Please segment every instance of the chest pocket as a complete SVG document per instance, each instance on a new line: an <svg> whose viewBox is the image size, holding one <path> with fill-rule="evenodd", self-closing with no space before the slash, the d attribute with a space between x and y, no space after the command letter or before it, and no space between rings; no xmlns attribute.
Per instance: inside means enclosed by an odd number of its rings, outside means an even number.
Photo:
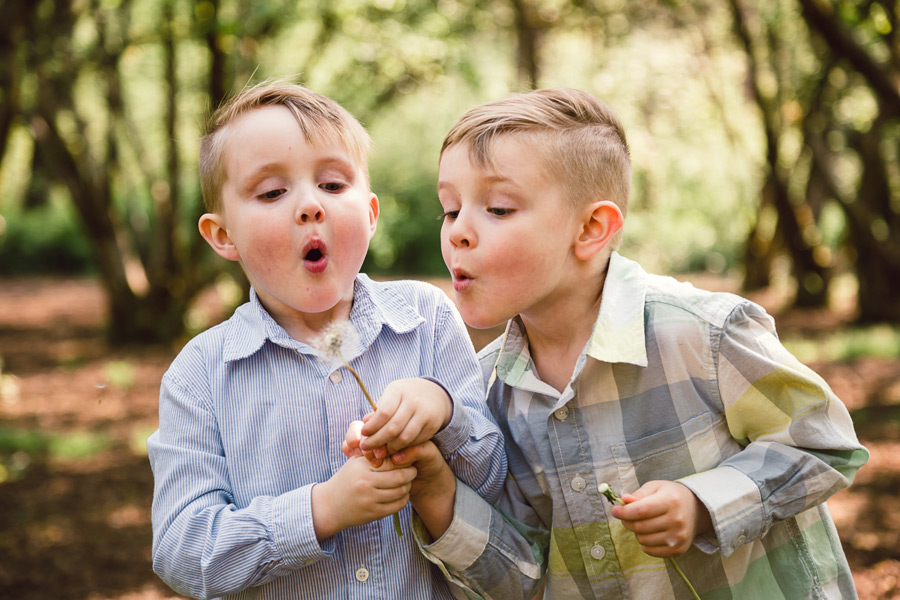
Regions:
<svg viewBox="0 0 900 600"><path fill-rule="evenodd" d="M705 413L691 419L676 427L656 432L621 443L613 444L610 449L616 463L624 492L631 492L650 480L675 480L713 468L722 462L723 458L718 441L717 429L722 429L727 436L727 427L724 418L710 413Z"/></svg>

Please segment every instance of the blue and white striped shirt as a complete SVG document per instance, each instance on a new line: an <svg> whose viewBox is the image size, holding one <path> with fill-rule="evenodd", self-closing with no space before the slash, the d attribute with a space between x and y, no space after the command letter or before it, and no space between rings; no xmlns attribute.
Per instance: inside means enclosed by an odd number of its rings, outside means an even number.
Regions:
<svg viewBox="0 0 900 600"><path fill-rule="evenodd" d="M409 526L410 506L400 511L405 535L398 539L390 518L347 529L319 543L314 532L310 502L312 486L329 478L345 463L340 447L349 423L370 411L361 390L346 369L330 367L311 346L293 339L270 317L251 290L251 301L238 308L232 318L189 341L161 380L159 429L147 441L155 482L153 511L153 568L175 591L197 597L260 598L452 598L444 577L416 549ZM507 471L502 437L486 407L481 373L472 344L455 307L438 288L416 281L376 282L363 275L357 277L350 320L359 332L359 347L346 356L376 399L391 380L429 376L442 384L454 400L453 418L433 439L458 477L491 502L497 500Z"/></svg>

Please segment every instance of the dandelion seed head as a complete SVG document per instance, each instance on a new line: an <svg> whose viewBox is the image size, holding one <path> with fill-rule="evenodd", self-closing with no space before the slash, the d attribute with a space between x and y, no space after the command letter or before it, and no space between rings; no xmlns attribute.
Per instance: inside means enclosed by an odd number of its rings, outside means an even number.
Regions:
<svg viewBox="0 0 900 600"><path fill-rule="evenodd" d="M312 345L321 354L323 359L331 363L343 361L350 351L356 347L358 339L357 331L351 322L346 320L333 321L323 328L319 335L313 341Z"/></svg>
<svg viewBox="0 0 900 600"><path fill-rule="evenodd" d="M598 486L598 492L602 494L606 494L610 488L608 484L606 483L600 483Z"/></svg>

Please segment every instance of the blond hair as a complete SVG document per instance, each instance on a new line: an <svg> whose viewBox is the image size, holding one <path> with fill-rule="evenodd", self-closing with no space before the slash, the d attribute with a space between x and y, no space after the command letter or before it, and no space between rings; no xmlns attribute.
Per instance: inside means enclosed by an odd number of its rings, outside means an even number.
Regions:
<svg viewBox="0 0 900 600"><path fill-rule="evenodd" d="M624 128L614 111L603 101L584 91L565 88L552 88L517 94L470 109L454 125L444 139L441 155L451 146L468 143L472 162L482 168L492 166L491 145L500 135L517 135L533 143L536 153L542 158L547 175L555 179L568 194L573 205L597 199L613 201L625 215L627 210L631 181L631 161ZM622 238L621 231L611 240L610 247L616 249Z"/></svg>
<svg viewBox="0 0 900 600"><path fill-rule="evenodd" d="M299 85L280 80L260 83L244 90L223 104L211 115L200 143L199 160L200 184L207 212L220 212L222 207L221 190L227 175L224 171L224 159L230 124L252 110L268 106L284 106L290 110L296 119L306 140L311 144L334 143L343 146L364 173L368 184L368 172L367 159L370 143L370 138L364 127L345 109L333 100Z"/></svg>

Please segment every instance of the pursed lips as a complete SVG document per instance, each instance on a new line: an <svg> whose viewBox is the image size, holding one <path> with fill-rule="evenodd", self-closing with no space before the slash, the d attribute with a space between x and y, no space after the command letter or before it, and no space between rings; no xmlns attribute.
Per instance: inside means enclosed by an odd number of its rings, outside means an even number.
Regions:
<svg viewBox="0 0 900 600"><path fill-rule="evenodd" d="M469 273L461 269L453 268L451 272L453 282L454 290L458 292L464 291L471 285L474 280Z"/></svg>
<svg viewBox="0 0 900 600"><path fill-rule="evenodd" d="M310 272L317 273L323 272L326 268L328 263L327 252L327 248L324 242L318 239L312 239L305 246L303 252L303 261L305 266Z"/></svg>

